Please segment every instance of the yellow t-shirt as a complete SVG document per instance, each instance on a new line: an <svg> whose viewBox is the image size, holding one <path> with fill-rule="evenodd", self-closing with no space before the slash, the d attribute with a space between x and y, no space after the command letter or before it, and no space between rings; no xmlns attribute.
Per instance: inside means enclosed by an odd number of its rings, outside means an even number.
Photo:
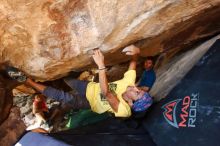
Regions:
<svg viewBox="0 0 220 146"><path fill-rule="evenodd" d="M116 112L112 109L110 105L104 96L102 95L101 94L100 84L99 83L91 82L87 85L86 96L90 104L92 111L99 113L103 113L107 111L110 112L114 113L116 117L128 117L131 115L131 111L130 107L126 101L122 98L122 93L124 93L129 85L134 85L135 83L136 75L136 71L134 70L129 70L124 74L124 78L120 80L113 82L109 83L109 87L110 91L115 92L120 102L118 108L118 112Z"/></svg>

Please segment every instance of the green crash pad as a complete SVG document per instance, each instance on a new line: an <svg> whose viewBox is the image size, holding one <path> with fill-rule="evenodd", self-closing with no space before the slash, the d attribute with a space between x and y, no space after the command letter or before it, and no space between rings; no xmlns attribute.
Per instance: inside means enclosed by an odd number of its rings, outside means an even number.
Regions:
<svg viewBox="0 0 220 146"><path fill-rule="evenodd" d="M71 113L69 115L69 119L67 124L66 127L71 129L74 128L75 128L88 125L91 124L104 120L110 117L111 115L108 113L104 113L100 114L92 112L90 109L82 109L84 110L80 110L76 113L75 114Z"/></svg>

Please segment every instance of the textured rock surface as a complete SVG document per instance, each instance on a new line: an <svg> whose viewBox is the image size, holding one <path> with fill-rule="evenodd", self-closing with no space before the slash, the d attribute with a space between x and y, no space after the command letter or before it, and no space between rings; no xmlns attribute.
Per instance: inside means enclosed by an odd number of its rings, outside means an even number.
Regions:
<svg viewBox="0 0 220 146"><path fill-rule="evenodd" d="M4 65L1 64L0 67L0 116L1 114L0 119L0 124L8 117L9 113L10 110L13 104L13 100L12 89L18 85L18 83L12 80L7 78L2 70Z"/></svg>
<svg viewBox="0 0 220 146"><path fill-rule="evenodd" d="M26 96L31 95L37 92L32 88L23 84L23 85L18 86L14 89L12 90L13 94L13 96Z"/></svg>
<svg viewBox="0 0 220 146"><path fill-rule="evenodd" d="M175 58L171 60L166 64L165 64L157 70L157 78L155 83L151 91L150 92L152 96L154 96L157 101L161 100L161 99L166 97L168 94L181 80L199 60L209 49L212 45L217 39L220 39L220 35L217 36L190 50L181 54L181 55L176 56Z"/></svg>
<svg viewBox="0 0 220 146"><path fill-rule="evenodd" d="M131 43L136 43L142 50L142 55L156 55L162 52L169 52L171 57L182 48L191 44L195 41L202 38L216 33L220 31L220 8L220 0L146 0L98 0L39 0L35 1L31 0L15 0L11 1L5 0L1 0L0 7L0 62L6 62L21 69L33 77L44 80L49 80L61 77L68 73L70 70L84 68L92 63L90 56L86 52L95 47L100 47L103 52L105 52L107 63L113 64L127 60L128 58L119 53L120 49Z"/></svg>
<svg viewBox="0 0 220 146"><path fill-rule="evenodd" d="M26 128L26 127L20 117L20 115L19 108L13 107L10 112L10 114L6 121L0 125L0 137L1 145L4 146L12 146L20 137L24 132Z"/></svg>

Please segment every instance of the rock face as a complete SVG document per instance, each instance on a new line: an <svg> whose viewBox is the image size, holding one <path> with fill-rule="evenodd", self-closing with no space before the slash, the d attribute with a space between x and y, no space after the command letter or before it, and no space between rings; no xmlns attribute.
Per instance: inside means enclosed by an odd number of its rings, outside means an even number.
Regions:
<svg viewBox="0 0 220 146"><path fill-rule="evenodd" d="M2 70L4 65L1 64L0 67L0 116L0 137L1 145L8 146L10 146L14 144L22 134L25 130L26 127L20 117L20 113L19 108L13 107L13 98L12 89L19 85L18 83L12 80L7 78Z"/></svg>
<svg viewBox="0 0 220 146"><path fill-rule="evenodd" d="M42 80L50 80L59 78L65 75L71 70L81 69L92 64L91 56L86 53L97 46L105 53L106 59L108 64L115 64L129 59L120 53L120 49L132 43L134 43L142 49L142 56L157 55L164 52L168 53L168 58L174 56L176 52L202 38L218 33L220 30L220 0L155 0L98 0L39 0L35 1L29 0L15 0L11 1L5 0L1 0L0 7L0 62L6 62L24 71L29 75Z"/></svg>
<svg viewBox="0 0 220 146"><path fill-rule="evenodd" d="M154 98L157 101L161 100L161 99L166 97L169 93L181 80L190 70L199 60L209 49L214 43L217 39L220 39L220 35L217 35L211 39L192 49L179 55L175 56L175 58L171 60L166 64L165 64L157 70L157 78L155 83L150 93ZM203 60L205 58L204 56Z"/></svg>
<svg viewBox="0 0 220 146"><path fill-rule="evenodd" d="M10 114L6 121L0 125L0 137L1 145L4 146L12 146L21 136L25 131L26 127L20 117L20 115L19 108L14 107L12 108L11 109Z"/></svg>
<svg viewBox="0 0 220 146"><path fill-rule="evenodd" d="M3 66L1 63L0 68L0 116L1 114L0 119L0 124L6 119L7 119L8 116L11 108L13 104L13 98L12 89L16 87L19 83L16 82L12 80L7 78L2 70L3 69L2 66Z"/></svg>

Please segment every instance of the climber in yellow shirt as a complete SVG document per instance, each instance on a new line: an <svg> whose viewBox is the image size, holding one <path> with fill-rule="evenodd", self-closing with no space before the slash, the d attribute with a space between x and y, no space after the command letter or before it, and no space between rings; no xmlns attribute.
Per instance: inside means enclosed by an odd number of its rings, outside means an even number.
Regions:
<svg viewBox="0 0 220 146"><path fill-rule="evenodd" d="M43 85L39 83L35 82L29 78L24 82L31 86L46 96L62 102L71 105L73 109L91 108L93 112L100 113L109 112L113 113L117 117L127 117L131 116L132 111L139 112L146 111L152 103L152 99L150 95L146 92L140 89L135 86L136 74L137 55L140 53L140 49L133 45L128 46L122 51L127 55L131 55L132 59L130 62L129 68L122 79L114 82L108 83L106 75L106 68L104 62L104 57L99 49L93 50L93 58L98 67L99 73L99 83L82 81L70 78L66 78L65 81L69 86L77 91L76 95L53 88L52 87Z"/></svg>

